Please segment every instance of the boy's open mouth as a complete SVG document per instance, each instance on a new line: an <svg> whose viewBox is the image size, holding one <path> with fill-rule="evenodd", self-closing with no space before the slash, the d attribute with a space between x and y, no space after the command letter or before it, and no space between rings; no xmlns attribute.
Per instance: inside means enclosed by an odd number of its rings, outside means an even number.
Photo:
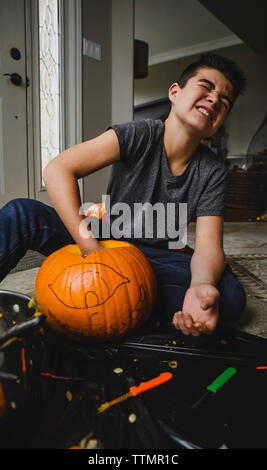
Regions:
<svg viewBox="0 0 267 470"><path fill-rule="evenodd" d="M197 111L203 116L211 121L215 120L214 119L214 115L213 111L203 106L196 106Z"/></svg>

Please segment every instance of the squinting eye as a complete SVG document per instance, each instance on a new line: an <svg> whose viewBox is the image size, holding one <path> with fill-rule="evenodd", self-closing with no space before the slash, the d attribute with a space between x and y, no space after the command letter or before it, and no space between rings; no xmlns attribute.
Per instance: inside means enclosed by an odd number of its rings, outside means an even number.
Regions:
<svg viewBox="0 0 267 470"><path fill-rule="evenodd" d="M200 84L200 86L208 90L209 92L211 90L210 87L202 84Z"/></svg>
<svg viewBox="0 0 267 470"><path fill-rule="evenodd" d="M227 102L223 100L221 100L221 101L226 109L228 109L229 105L228 102Z"/></svg>

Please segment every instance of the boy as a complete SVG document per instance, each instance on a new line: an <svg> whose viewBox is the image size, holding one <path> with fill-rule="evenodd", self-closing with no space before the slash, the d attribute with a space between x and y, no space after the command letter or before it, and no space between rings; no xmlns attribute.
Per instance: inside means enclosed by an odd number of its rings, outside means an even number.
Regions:
<svg viewBox="0 0 267 470"><path fill-rule="evenodd" d="M168 249L170 237L166 236L159 238L154 234L149 238L135 238L130 226L130 241L138 246L149 259L158 281L158 305L162 312L172 319L174 326L185 334L197 336L201 333L213 333L220 317L221 322L231 322L238 319L245 305L244 289L236 278L225 269L223 246L223 215L226 179L226 171L223 161L200 143L203 138L215 134L226 118L239 94L243 92L245 81L239 68L232 62L215 54L206 53L195 63L190 65L181 76L178 82L171 85L169 92L171 111L165 123L158 120L145 120L113 126L101 135L67 150L52 160L44 170L43 176L50 198L55 210L36 201L24 200L13 200L1 210L0 234L0 264L2 279L29 247L47 255L66 244L76 242L85 256L95 250L101 249L96 237L84 237L79 227L84 218L79 212L81 203L79 195L77 180L113 163L110 182L107 191L110 196L111 207L118 202L126 203L130 208L136 203L165 204L174 203L176 221L179 214L179 203L187 203L187 224L195 211L197 219L194 255L185 252Z"/></svg>

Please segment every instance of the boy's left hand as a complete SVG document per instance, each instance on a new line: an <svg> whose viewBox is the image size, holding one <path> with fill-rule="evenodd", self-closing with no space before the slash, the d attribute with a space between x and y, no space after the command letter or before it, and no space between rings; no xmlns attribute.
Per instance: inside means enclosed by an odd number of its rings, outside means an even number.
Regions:
<svg viewBox="0 0 267 470"><path fill-rule="evenodd" d="M219 300L220 294L217 288L210 284L202 283L191 286L187 291L184 299L183 310L175 313L173 319L173 323L177 330L181 330L186 335L198 336L202 333L212 333L215 329L218 321L219 313Z"/></svg>

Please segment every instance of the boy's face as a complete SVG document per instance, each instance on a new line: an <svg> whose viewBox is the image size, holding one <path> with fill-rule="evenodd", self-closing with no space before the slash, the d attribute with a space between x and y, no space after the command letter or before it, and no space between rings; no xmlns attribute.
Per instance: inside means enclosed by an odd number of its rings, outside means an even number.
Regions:
<svg viewBox="0 0 267 470"><path fill-rule="evenodd" d="M172 111L179 120L192 132L198 133L200 138L209 137L216 133L226 117L230 109L233 98L233 87L229 80L218 70L206 67L200 67L195 76L189 79L184 87L180 88L178 84L174 83L169 90L169 97L172 103Z"/></svg>

